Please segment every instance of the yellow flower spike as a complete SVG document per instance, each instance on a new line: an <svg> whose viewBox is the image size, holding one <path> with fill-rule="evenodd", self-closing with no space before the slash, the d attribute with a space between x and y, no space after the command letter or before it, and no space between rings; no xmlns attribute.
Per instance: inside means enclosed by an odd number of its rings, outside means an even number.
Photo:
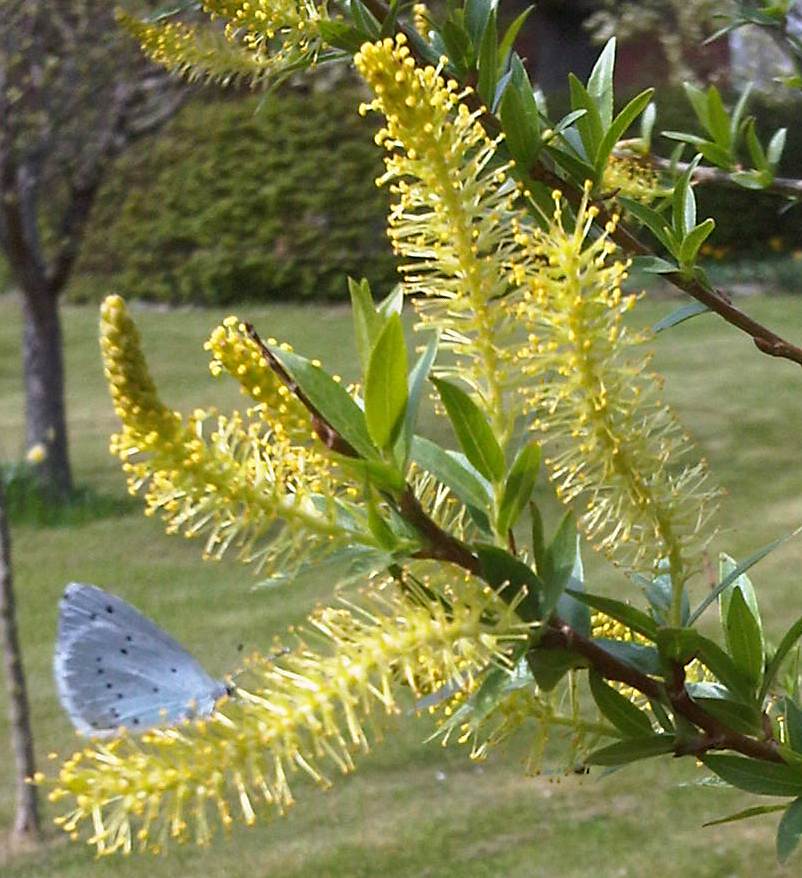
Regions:
<svg viewBox="0 0 802 878"><path fill-rule="evenodd" d="M188 538L206 534L205 556L218 559L234 544L243 560L278 568L288 576L309 552L330 552L345 543L372 542L372 538L343 527L338 520L338 497L346 491L334 480L326 450L309 446L309 430L277 387L264 382L265 393L280 410L276 415L261 403L250 422L238 413L214 416L199 409L187 421L164 405L159 398L140 348L138 333L120 296L109 296L101 306L101 347L115 409L122 422L122 432L112 437L111 450L122 461L131 493L144 492L147 514L161 514L169 533L184 533ZM304 444L300 444L281 419L286 413L291 431L302 433ZM205 426L210 419L216 426L211 432ZM247 380L258 380L246 370Z"/></svg>
<svg viewBox="0 0 802 878"><path fill-rule="evenodd" d="M559 200L550 228L520 236L528 257L529 284L523 302L509 306L527 332L545 343L521 349L521 366L531 379L526 391L531 410L538 412L538 424L550 453L546 461L562 501L579 506L580 520L589 539L616 561L652 570L667 562L673 582L681 586L698 567L704 540L701 532L715 510L717 493L706 488L707 470L703 460L690 459L691 444L668 408L657 397L660 381L647 371L649 356L641 351L648 334L631 332L622 322L634 299L622 296L621 285L628 265L608 258L615 249L606 232L595 238L589 237L591 218L587 190L572 229L563 223Z"/></svg>
<svg viewBox="0 0 802 878"><path fill-rule="evenodd" d="M352 744L367 750L370 718L376 707L388 715L400 712L393 690L406 677L417 694L433 682L451 680L456 672L467 678L494 662L506 662L510 647L525 634L525 627L495 594L483 596L481 587L466 585L458 613L454 614L413 586L403 593L392 582L340 608L320 609L310 617L310 630L298 632L295 649L276 658L249 657L245 671L252 686L239 690L204 722L189 722L177 728L154 729L139 739L126 734L110 742L94 741L62 765L51 794L67 813L58 820L67 832L84 832L102 855L131 849L134 843L150 851L194 837L199 844L207 844L212 834L211 813L225 829L237 818L250 825L271 808L281 814L294 802L289 778L298 768L318 785L329 786L328 768L346 773L353 768ZM306 641L313 638L322 645L316 650ZM411 676L403 670L415 666Z"/></svg>
<svg viewBox="0 0 802 878"><path fill-rule="evenodd" d="M203 9L212 19L221 18L227 23L224 30L218 29L213 21L202 26L189 25L179 22L146 22L124 14L119 15L120 22L140 43L145 53L155 62L191 80L204 79L226 84L245 81L255 85L281 74L298 62L314 63L322 45L319 30L320 22L329 18L325 2L311 0L204 0Z"/></svg>
<svg viewBox="0 0 802 878"><path fill-rule="evenodd" d="M662 192L659 175L650 167L641 160L626 156L610 156L604 171L601 187L603 191L627 197L645 204L651 204Z"/></svg>
<svg viewBox="0 0 802 878"><path fill-rule="evenodd" d="M210 371L215 377L225 371L238 381L243 391L260 404L254 410L263 413L275 427L279 427L300 444L307 444L311 434L310 417L303 405L293 396L270 368L259 346L246 334L244 324L235 317L230 315L212 332L204 347L211 354Z"/></svg>
<svg viewBox="0 0 802 878"><path fill-rule="evenodd" d="M386 125L378 139L387 150L386 172L378 183L388 183L397 199L390 212L388 234L400 258L404 292L413 296L423 324L441 329L442 346L454 355L449 365L437 367L440 374L458 377L472 387L489 417L503 445L509 437L520 403L512 382L514 349L509 345L514 327L506 311L496 306L496 299L513 295L507 263L514 245L515 218L522 222L525 215L516 211L517 188L496 161L496 142L488 137L474 112L460 102L469 92L442 78L439 67L416 67L402 36L363 45L354 62L376 97L368 107L385 115Z"/></svg>

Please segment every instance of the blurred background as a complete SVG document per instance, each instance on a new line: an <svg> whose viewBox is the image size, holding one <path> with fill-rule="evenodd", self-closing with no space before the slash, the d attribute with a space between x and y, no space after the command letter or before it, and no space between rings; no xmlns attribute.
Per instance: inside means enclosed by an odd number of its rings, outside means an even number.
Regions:
<svg viewBox="0 0 802 878"><path fill-rule="evenodd" d="M51 668L58 598L66 581L79 580L109 588L139 606L220 675L237 666L241 648L262 648L331 592L331 582L314 578L276 590L259 589L250 570L233 562L202 563L199 544L170 536L126 494L123 474L106 449L117 424L104 384L96 343L97 303L110 291L130 299L158 387L168 405L182 411L213 404L224 410L241 403L234 385L210 379L202 343L224 315L234 312L351 380L356 375L345 276L368 277L378 297L394 286L397 270L384 233L388 194L373 184L383 169L371 122L355 112L365 94L347 71L329 66L263 95L244 88L193 87L167 122L120 153L103 177L62 301L67 419L75 490L65 502L52 503L29 478L22 347L23 319L12 275L0 265L0 457L11 524L21 644L28 678L37 762L48 771L48 753L66 754L78 743L56 700ZM429 720L406 715L379 722L386 736L356 772L325 794L301 785L301 800L286 818L220 839L209 852L188 848L157 858L94 862L92 849L70 843L48 823L53 809L44 802L45 841L20 854L4 840L14 816L14 766L10 756L5 687L0 685L0 873L6 878L50 876L298 876L644 876L728 876L781 874L773 864L773 818L701 830L702 822L753 803L747 795L699 787L701 772L692 764L641 764L617 774L614 785L597 776L525 775L531 728L486 763L471 764L464 748L423 743L433 729ZM555 117L567 108L566 74L586 77L605 40L615 32L620 39L615 91L619 105L641 88L657 85L657 130L699 131L681 84L717 84L730 106L746 83L754 86L749 106L764 142L779 126L789 128L781 174L802 178L802 102L774 82L783 58L761 34L748 31L701 46L716 27L712 0L540 0L517 44ZM708 456L715 479L729 491L714 549L740 558L802 523L802 469L799 465L802 383L797 366L758 355L749 339L709 314L658 336L655 365L667 376L666 395ZM748 312L796 341L802 337L802 211L761 192L699 186L701 216L713 215L718 223L704 253L713 281L744 297ZM800 612L800 549L791 543L754 571L770 632ZM637 599L633 586L597 559L587 558L591 588ZM676 307L667 290L656 286L632 317L639 326L651 325ZM56 198L40 202L40 222L52 230ZM500 13L511 21L527 4L503 0ZM674 143L656 136L655 149L668 156Z"/></svg>

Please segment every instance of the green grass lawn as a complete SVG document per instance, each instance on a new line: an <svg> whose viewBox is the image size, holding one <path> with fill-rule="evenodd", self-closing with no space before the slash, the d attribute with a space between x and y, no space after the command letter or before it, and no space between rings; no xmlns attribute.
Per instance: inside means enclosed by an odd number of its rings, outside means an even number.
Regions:
<svg viewBox="0 0 802 878"><path fill-rule="evenodd" d="M703 775L691 760L642 763L608 777L526 778L522 766L527 740L516 741L481 765L471 763L462 749L422 743L431 728L428 720L407 717L388 724L383 743L360 762L358 771L325 794L300 783L297 806L287 817L234 832L210 849L177 848L164 857L94 860L92 849L65 842L54 828L40 852L8 859L0 843L0 873L6 878L81 876L248 876L590 876L726 876L782 874L773 861L773 816L730 827L700 828L703 821L753 803L754 797L692 784ZM281 590L254 590L252 571L233 562L204 564L197 543L164 535L158 521L144 518L135 508L131 513L61 528L16 527L13 536L20 621L40 763L51 750L67 753L77 742L56 700L51 667L58 597L66 581L75 579L108 587L144 609L202 659L210 672L222 673L238 664L240 648L268 648L274 634L300 619L331 585L311 582ZM728 489L715 548L741 556L802 523L802 372L797 366L760 355L746 338L707 314L658 337L655 365L667 375L666 394L707 454L716 480ZM125 492L121 471L106 450L115 420L103 383L95 339L97 315L87 307L64 309L70 424L76 478L99 493L119 497ZM223 312L142 310L136 313L151 366L166 402L185 411L199 404L236 405L240 395L230 381L210 378L202 343ZM348 378L355 375L349 313L339 309L258 306L239 309L266 334L285 339ZM15 460L23 453L18 308L12 299L0 298L0 460ZM755 571L770 636L777 640L785 624L802 611L802 541L771 555ZM802 339L802 298L752 299L743 303L751 313L797 340ZM0 685L0 830L12 821L13 791L4 697ZM597 561L589 565L591 584L634 597L634 588ZM650 322L676 306L644 302L640 319Z"/></svg>

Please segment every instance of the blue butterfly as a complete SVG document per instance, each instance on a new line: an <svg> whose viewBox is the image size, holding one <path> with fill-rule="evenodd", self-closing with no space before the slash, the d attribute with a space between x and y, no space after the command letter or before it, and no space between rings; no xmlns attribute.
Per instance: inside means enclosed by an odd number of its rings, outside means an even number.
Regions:
<svg viewBox="0 0 802 878"><path fill-rule="evenodd" d="M54 661L54 674L61 703L78 731L93 736L109 736L122 727L138 732L154 727L175 724L186 718L209 716L220 699L231 692L228 686L208 675L194 658L177 642L125 601L94 586L71 582L67 587L60 602L57 645Z"/></svg>

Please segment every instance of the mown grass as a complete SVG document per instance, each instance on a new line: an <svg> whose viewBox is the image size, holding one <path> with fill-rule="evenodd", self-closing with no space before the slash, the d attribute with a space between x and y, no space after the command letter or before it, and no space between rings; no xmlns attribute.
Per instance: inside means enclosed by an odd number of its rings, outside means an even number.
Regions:
<svg viewBox="0 0 802 878"><path fill-rule="evenodd" d="M781 874L773 864L774 818L702 830L701 822L752 803L750 796L693 785L702 775L691 761L643 763L608 777L528 778L521 771L527 743L521 739L480 766L470 763L461 749L421 743L431 730L427 720L404 717L388 723L383 742L361 761L358 772L325 794L300 784L298 805L286 817L250 830L238 829L207 851L181 847L164 857L94 861L91 849L64 842L53 829L40 852L5 859L0 841L0 872L8 878L52 878L204 875L208 878L266 876L601 876L716 876ZM50 750L69 751L76 741L55 697L51 664L58 598L65 582L75 579L108 587L143 608L202 658L209 671L220 674L238 664L239 648L263 647L329 592L330 583L312 581L278 590L253 590L252 572L234 562L202 564L198 544L164 535L158 522L115 507L115 514L48 528L21 523L13 531L20 620L40 762ZM656 366L667 375L666 393L708 456L717 481L728 488L717 547L741 556L802 523L802 469L799 465L802 430L802 373L797 366L760 355L747 340L712 316L702 316L657 338ZM124 499L122 476L106 447L115 422L98 363L95 313L86 307L64 309L73 456L78 480L98 496ZM239 395L232 383L210 379L201 343L223 312L142 310L137 315L151 365L165 400L181 410L213 402L224 409L238 403ZM302 352L316 355L347 378L355 376L349 314L342 309L284 307L249 308L248 315L265 334L289 339ZM13 300L0 298L0 460L15 460L23 450L18 308ZM802 612L802 543L791 543L755 569L769 632L776 642L789 619ZM751 299L746 304L752 314L802 340L802 303L791 298ZM10 825L13 807L12 771L7 743L4 692L0 695L0 828ZM589 564L592 584L634 597L634 590L602 564ZM675 307L669 302L642 304L640 319L650 322Z"/></svg>

